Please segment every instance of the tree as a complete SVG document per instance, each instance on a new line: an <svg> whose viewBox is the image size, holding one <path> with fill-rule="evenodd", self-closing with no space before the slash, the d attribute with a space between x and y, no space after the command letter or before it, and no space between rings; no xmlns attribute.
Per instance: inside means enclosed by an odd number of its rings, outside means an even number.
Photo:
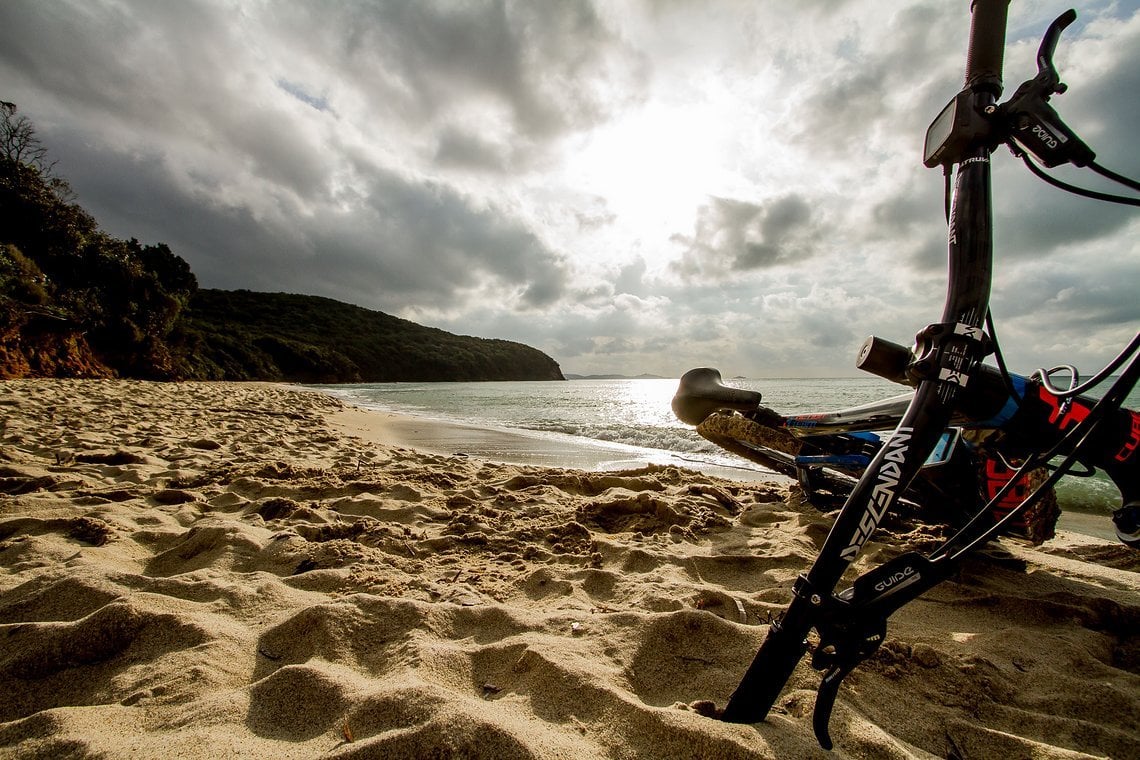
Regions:
<svg viewBox="0 0 1140 760"><path fill-rule="evenodd" d="M102 232L94 218L60 192L67 182L50 176L46 153L29 121L16 115L16 106L0 100L0 377L32 372L84 374L117 372L129 376L162 379L178 376L180 358L170 345L177 322L198 285L189 265L163 244L143 246L136 240L122 241ZM87 356L76 362L66 348L82 343ZM37 357L65 358L44 364Z"/></svg>
<svg viewBox="0 0 1140 760"><path fill-rule="evenodd" d="M51 165L46 162L47 150L37 138L32 122L22 115L16 116L17 108L15 104L0 100L0 155L11 161L33 166L43 172L49 171Z"/></svg>
<svg viewBox="0 0 1140 760"><path fill-rule="evenodd" d="M27 117L17 114L18 109L15 103L0 100L0 160L9 161L16 165L28 166L39 172L53 192L64 202L73 202L76 194L68 183L54 174L56 160L48 161L48 151L36 134L33 124Z"/></svg>

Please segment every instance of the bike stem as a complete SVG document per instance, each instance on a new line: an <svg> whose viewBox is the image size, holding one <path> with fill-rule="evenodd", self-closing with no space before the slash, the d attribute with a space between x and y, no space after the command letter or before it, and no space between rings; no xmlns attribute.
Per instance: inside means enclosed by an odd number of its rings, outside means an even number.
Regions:
<svg viewBox="0 0 1140 760"><path fill-rule="evenodd" d="M894 507L934 447L953 414L960 394L990 348L982 327L988 307L993 255L989 139L979 139L959 163L948 233L948 291L941 321L918 333L916 359L911 368L919 380L917 392L897 428L872 460L847 500L812 567L796 581L789 609L769 630L765 640L725 709L723 720L747 724L764 719L807 649L810 630L840 634L846 651L820 658L827 670L816 699L814 728L821 747L832 748L826 725L842 678L881 644L885 634L885 617L900 605L881 604L882 621L865 619L849 624L837 623L844 609L851 609L852 589L836 596L835 588L883 517ZM974 0L965 93L975 114L991 113L1001 92L1001 71L1008 0ZM907 582L925 587L942 574L927 563L911 562Z"/></svg>

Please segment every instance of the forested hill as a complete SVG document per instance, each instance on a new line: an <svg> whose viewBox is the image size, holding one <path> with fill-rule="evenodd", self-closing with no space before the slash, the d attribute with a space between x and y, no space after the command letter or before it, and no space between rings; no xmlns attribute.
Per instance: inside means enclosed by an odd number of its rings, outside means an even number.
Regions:
<svg viewBox="0 0 1140 760"><path fill-rule="evenodd" d="M9 103L0 100L0 377L124 377L154 379L244 379L334 382L453 380L564 379L553 358L519 343L459 336L328 299L296 295L201 290L188 264L164 244L148 245L112 237L100 229L95 219L77 204L66 181L56 175L30 123Z"/></svg>
<svg viewBox="0 0 1140 760"><path fill-rule="evenodd" d="M563 380L558 364L546 354L528 346L510 341L462 336L326 298L293 294L201 289L194 294L185 313L185 330L197 342L191 354L206 363L201 374L221 374L228 378L281 377L302 382L389 382L396 381Z"/></svg>

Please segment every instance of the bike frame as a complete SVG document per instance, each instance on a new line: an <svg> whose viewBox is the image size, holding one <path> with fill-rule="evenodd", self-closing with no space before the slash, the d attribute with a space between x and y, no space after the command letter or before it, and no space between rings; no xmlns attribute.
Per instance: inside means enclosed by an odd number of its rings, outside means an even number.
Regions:
<svg viewBox="0 0 1140 760"><path fill-rule="evenodd" d="M811 664L825 673L819 688L814 713L814 731L823 748L832 748L827 725L842 678L883 643L888 615L950 575L962 556L993 536L1013 514L979 533L973 521L928 557L911 552L863 574L848 588L836 594L836 587L882 519L898 503L955 416L970 405L971 394L987 375L980 362L993 348L983 326L988 312L993 255L990 155L996 145L982 129L953 146L957 171L948 227L948 289L941 320L919 332L907 376L918 385L893 432L879 448L850 493L812 567L796 581L788 611L770 627L765 640L721 716L727 721L745 723L763 721L807 649L809 632L814 628L821 638ZM948 109L950 113L992 114L1002 91L1002 67L1008 0L973 0L965 87ZM1097 402L1061 436L1059 444L1028 462L1022 470L1040 466L1059 452L1068 452L1065 461L1035 493L1053 485L1076 460L1078 451L1096 437L1110 410L1117 409L1140 375L1140 361L1133 360L1101 402ZM1140 416L1125 412L1124 424L1140 420ZM1013 481L993 498L1002 499L1013 486ZM815 426L812 433L821 434L826 426ZM900 401L890 400L892 415Z"/></svg>

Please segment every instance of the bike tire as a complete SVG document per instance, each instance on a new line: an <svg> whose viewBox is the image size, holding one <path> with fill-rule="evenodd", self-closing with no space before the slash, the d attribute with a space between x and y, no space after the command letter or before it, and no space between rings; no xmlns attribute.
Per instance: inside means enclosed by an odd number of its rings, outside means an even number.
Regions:
<svg viewBox="0 0 1140 760"><path fill-rule="evenodd" d="M1061 512L1055 488L1051 486L1040 496L1036 502L1027 508L1004 529L1003 535L1012 536L1026 541L1035 546L1040 545L1055 536L1056 524ZM1025 485L1019 489L1017 503L1047 480L1049 474L1045 466L1029 471L1025 477ZM997 504L991 510L995 521L1007 514L1014 505Z"/></svg>
<svg viewBox="0 0 1140 760"><path fill-rule="evenodd" d="M801 468L796 465L794 459L802 450L802 442L788 432L762 425L739 414L716 413L706 418L696 429L700 435L721 448L781 474L799 481ZM856 479L823 468L812 468L812 484L836 494L849 493Z"/></svg>

